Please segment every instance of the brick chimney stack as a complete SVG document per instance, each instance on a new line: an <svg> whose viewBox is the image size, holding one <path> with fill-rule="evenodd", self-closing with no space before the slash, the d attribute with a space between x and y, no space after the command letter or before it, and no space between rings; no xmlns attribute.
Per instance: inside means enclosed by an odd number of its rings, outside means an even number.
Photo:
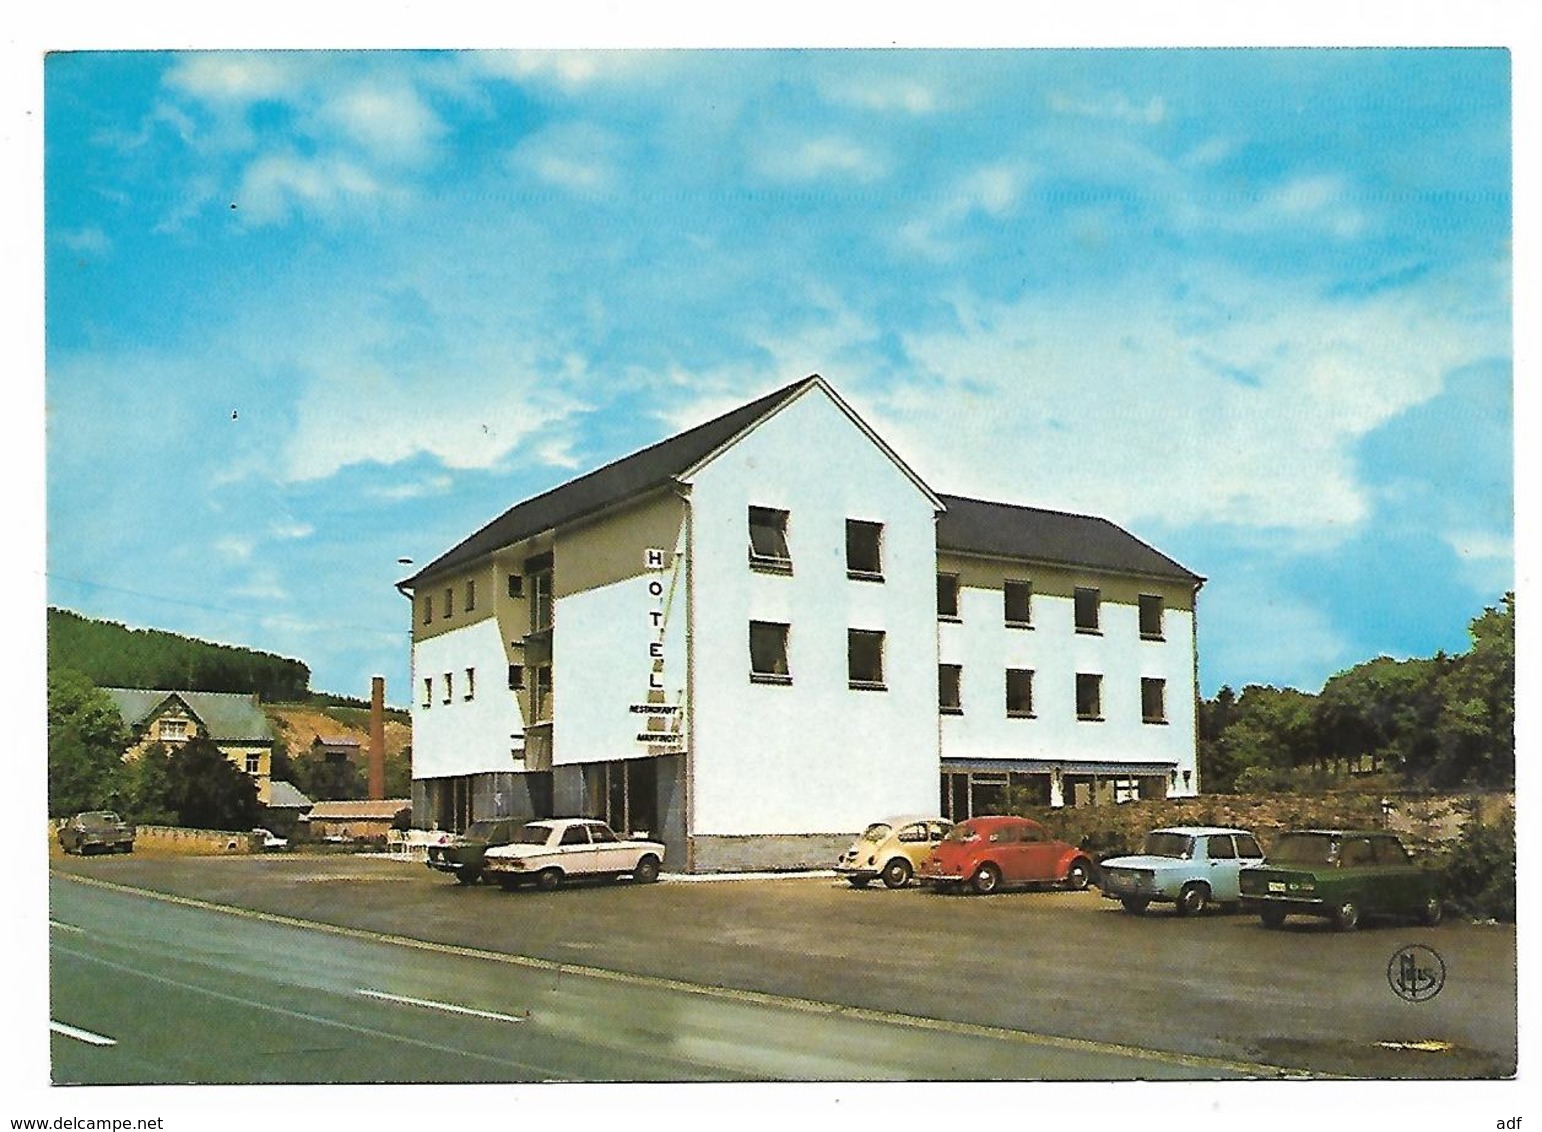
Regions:
<svg viewBox="0 0 1542 1132"><path fill-rule="evenodd" d="M385 796L384 677L377 676L372 678L369 747L368 756L368 797L372 800L383 800Z"/></svg>

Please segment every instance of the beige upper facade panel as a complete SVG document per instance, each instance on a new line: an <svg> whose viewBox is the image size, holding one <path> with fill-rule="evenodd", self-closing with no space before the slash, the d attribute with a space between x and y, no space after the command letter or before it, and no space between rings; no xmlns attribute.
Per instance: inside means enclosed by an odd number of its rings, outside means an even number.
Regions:
<svg viewBox="0 0 1542 1132"><path fill-rule="evenodd" d="M1142 577L1084 568L1014 559L979 557L948 552L938 552L938 573L958 575L962 588L1003 590L1006 581L1027 582L1035 595L1071 598L1078 587L1097 588L1104 602L1136 606L1141 595L1159 595L1166 609L1192 611L1195 597L1194 586L1176 580Z"/></svg>

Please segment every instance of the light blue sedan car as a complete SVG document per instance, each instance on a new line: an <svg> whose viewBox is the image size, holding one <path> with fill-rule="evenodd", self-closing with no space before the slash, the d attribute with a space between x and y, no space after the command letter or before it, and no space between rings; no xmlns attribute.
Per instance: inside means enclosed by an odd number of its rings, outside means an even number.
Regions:
<svg viewBox="0 0 1542 1132"><path fill-rule="evenodd" d="M1120 901L1125 911L1139 916L1152 902L1173 903L1179 916L1196 915L1212 904L1235 904L1240 902L1239 875L1241 869L1264 862L1264 855L1255 836L1248 831L1223 827L1196 826L1159 829L1147 834L1141 854L1108 859L1102 862L1100 887L1103 897Z"/></svg>

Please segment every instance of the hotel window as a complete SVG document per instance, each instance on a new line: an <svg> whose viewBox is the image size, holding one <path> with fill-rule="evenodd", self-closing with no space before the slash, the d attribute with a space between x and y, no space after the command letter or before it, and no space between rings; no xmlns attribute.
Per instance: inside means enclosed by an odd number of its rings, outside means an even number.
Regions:
<svg viewBox="0 0 1542 1132"><path fill-rule="evenodd" d="M950 620L960 620L959 597L960 581L958 575L939 573L937 577L937 611L939 619Z"/></svg>
<svg viewBox="0 0 1542 1132"><path fill-rule="evenodd" d="M476 584L475 579L467 579L465 586L465 591L464 610L468 613L474 611L476 600Z"/></svg>
<svg viewBox="0 0 1542 1132"><path fill-rule="evenodd" d="M552 718L553 696L553 682L552 669L548 666L541 666L533 669L533 685L531 706L533 718L537 721L548 721Z"/></svg>
<svg viewBox="0 0 1542 1132"><path fill-rule="evenodd" d="M1011 718L1030 718L1034 717L1033 702L1033 670L1006 669L1005 681L1006 715Z"/></svg>
<svg viewBox="0 0 1542 1132"><path fill-rule="evenodd" d="M874 690L885 690L884 679L884 632L853 629L848 629L848 686L853 689Z"/></svg>
<svg viewBox="0 0 1542 1132"><path fill-rule="evenodd" d="M260 774L261 762L259 754L253 753L248 753L245 757L245 770L248 775L256 776Z"/></svg>
<svg viewBox="0 0 1542 1132"><path fill-rule="evenodd" d="M184 719L164 719L159 722L158 731L160 740L168 742L180 742L188 739L188 721Z"/></svg>
<svg viewBox="0 0 1542 1132"><path fill-rule="evenodd" d="M524 686L524 668L520 665L508 665L508 686L510 690L522 690Z"/></svg>
<svg viewBox="0 0 1542 1132"><path fill-rule="evenodd" d="M1006 580L1004 584L1004 620L1007 625L1017 627L1027 627L1031 625L1031 584L1025 581Z"/></svg>
<svg viewBox="0 0 1542 1132"><path fill-rule="evenodd" d="M553 619L552 592L552 574L549 570L530 575L530 627L532 633L540 633L552 629Z"/></svg>
<svg viewBox="0 0 1542 1132"><path fill-rule="evenodd" d="M961 691L961 664L938 664L938 700L940 712L944 714L962 714Z"/></svg>
<svg viewBox="0 0 1542 1132"><path fill-rule="evenodd" d="M421 705L425 710L431 707L433 694L432 685L432 678L424 678L422 683L423 685L423 696Z"/></svg>
<svg viewBox="0 0 1542 1132"><path fill-rule="evenodd" d="M1142 639L1151 640L1164 640L1163 622L1164 604L1161 595L1141 594L1139 598L1139 631Z"/></svg>
<svg viewBox="0 0 1542 1132"><path fill-rule="evenodd" d="M748 508L749 560L752 567L759 570L778 573L791 573L792 567L786 535L788 511L752 506Z"/></svg>
<svg viewBox="0 0 1542 1132"><path fill-rule="evenodd" d="M1158 724L1167 722L1165 711L1165 679L1144 677L1141 680L1142 722Z"/></svg>
<svg viewBox="0 0 1542 1132"><path fill-rule="evenodd" d="M1077 719L1085 721L1102 721L1101 689L1102 685L1102 675L1079 673L1076 676L1076 699Z"/></svg>
<svg viewBox="0 0 1542 1132"><path fill-rule="evenodd" d="M846 560L848 578L878 581L883 581L881 549L883 523L849 519L846 522Z"/></svg>
<svg viewBox="0 0 1542 1132"><path fill-rule="evenodd" d="M444 686L442 703L446 704L451 703L453 696L453 682L451 673L445 673L443 676L443 682Z"/></svg>
<svg viewBox="0 0 1542 1132"><path fill-rule="evenodd" d="M1084 587L1077 587L1074 592L1075 620L1075 630L1079 633L1098 633L1100 629L1100 592L1098 588Z"/></svg>
<svg viewBox="0 0 1542 1132"><path fill-rule="evenodd" d="M463 698L467 701L473 700L475 693L475 668L465 668L465 682L466 686Z"/></svg>
<svg viewBox="0 0 1542 1132"><path fill-rule="evenodd" d="M431 595L425 595L422 600L422 623L426 625L431 623L433 618L433 608Z"/></svg>
<svg viewBox="0 0 1542 1132"><path fill-rule="evenodd" d="M750 676L752 682L791 684L787 649L789 625L781 623L750 621L749 626Z"/></svg>
<svg viewBox="0 0 1542 1132"><path fill-rule="evenodd" d="M524 596L523 575L510 573L507 577L507 593L510 598L520 598Z"/></svg>
<svg viewBox="0 0 1542 1132"><path fill-rule="evenodd" d="M453 616L454 606L454 593L453 588L447 587L444 592L444 607L443 618L448 619Z"/></svg>

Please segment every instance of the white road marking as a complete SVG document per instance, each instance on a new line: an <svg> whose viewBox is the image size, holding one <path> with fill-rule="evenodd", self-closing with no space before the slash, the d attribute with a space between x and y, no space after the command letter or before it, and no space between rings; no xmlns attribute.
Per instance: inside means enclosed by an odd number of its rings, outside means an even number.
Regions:
<svg viewBox="0 0 1542 1132"><path fill-rule="evenodd" d="M118 1044L115 1039L66 1025L50 1019L50 1030L65 1036L93 1045L109 1047Z"/></svg>
<svg viewBox="0 0 1542 1132"><path fill-rule="evenodd" d="M50 919L49 926L60 930L77 934L84 934L84 929L74 925L64 923Z"/></svg>
<svg viewBox="0 0 1542 1132"><path fill-rule="evenodd" d="M518 1023L527 1020L522 1017L435 1001L395 995L363 988L357 988L356 993L366 997L452 1013L512 1023Z"/></svg>

